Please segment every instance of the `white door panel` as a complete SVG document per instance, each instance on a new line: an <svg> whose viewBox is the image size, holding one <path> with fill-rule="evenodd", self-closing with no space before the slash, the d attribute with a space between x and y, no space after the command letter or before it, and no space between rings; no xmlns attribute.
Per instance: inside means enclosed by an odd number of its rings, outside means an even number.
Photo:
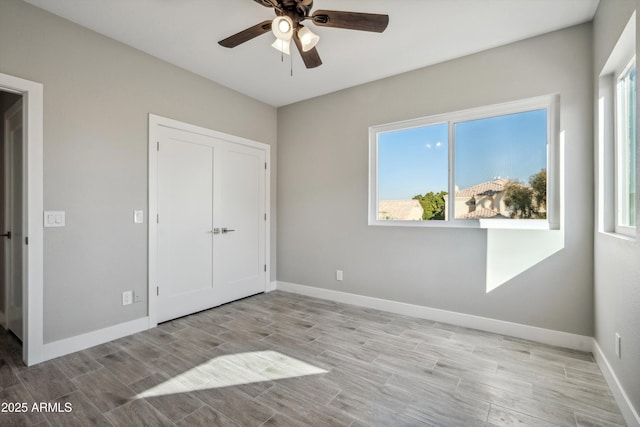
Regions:
<svg viewBox="0 0 640 427"><path fill-rule="evenodd" d="M217 236L214 248L214 260L217 260L216 277L222 294L226 300L233 300L265 291L265 252L264 183L264 151L249 147L233 146L225 150L224 162L220 162L217 166L222 173L219 184L220 203L216 204L217 222L222 228L233 230Z"/></svg>
<svg viewBox="0 0 640 427"><path fill-rule="evenodd" d="M213 168L214 148L195 137L187 139L165 128L161 136L158 155L158 243L159 311L165 319L178 317L216 304L216 296L212 284L213 274L211 261L213 252L212 247Z"/></svg>

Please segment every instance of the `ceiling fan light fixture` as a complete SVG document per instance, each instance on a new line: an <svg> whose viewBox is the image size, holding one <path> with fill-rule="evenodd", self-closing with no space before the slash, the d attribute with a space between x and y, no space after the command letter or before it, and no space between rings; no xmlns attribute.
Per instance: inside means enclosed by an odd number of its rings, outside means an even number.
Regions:
<svg viewBox="0 0 640 427"><path fill-rule="evenodd" d="M281 52L285 54L290 55L290 41L280 40L282 39L276 39L272 45L272 47Z"/></svg>
<svg viewBox="0 0 640 427"><path fill-rule="evenodd" d="M283 19L278 22L278 30L284 33L288 33L291 28L291 27L287 21Z"/></svg>
<svg viewBox="0 0 640 427"><path fill-rule="evenodd" d="M272 22L272 31L277 39L285 41L290 41L293 35L293 22L291 18L285 15L276 17Z"/></svg>
<svg viewBox="0 0 640 427"><path fill-rule="evenodd" d="M314 25L328 27L381 33L387 28L389 21L389 15L345 11L327 10L318 10L312 13L313 0L253 0L263 6L274 10L276 15L275 19L266 20L219 41L218 44L226 48L232 48L249 41L268 32L273 32L276 40L271 46L282 53L282 60L285 53L290 55L290 42L293 40L307 69L318 67L323 63L315 47L319 41L319 36L300 24L306 20L310 20Z"/></svg>
<svg viewBox="0 0 640 427"><path fill-rule="evenodd" d="M316 46L319 41L319 36L314 33L307 27L301 26L298 31L298 36L300 40L302 47L302 51L306 52L312 49Z"/></svg>

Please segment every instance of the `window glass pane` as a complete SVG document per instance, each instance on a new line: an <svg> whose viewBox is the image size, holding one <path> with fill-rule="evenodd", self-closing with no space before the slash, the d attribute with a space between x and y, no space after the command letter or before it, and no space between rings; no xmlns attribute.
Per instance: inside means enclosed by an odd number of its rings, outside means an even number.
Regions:
<svg viewBox="0 0 640 427"><path fill-rule="evenodd" d="M620 77L618 84L618 126L619 131L617 140L618 166L618 225L629 227L635 227L636 219L636 69L634 65L631 69Z"/></svg>
<svg viewBox="0 0 640 427"><path fill-rule="evenodd" d="M531 111L456 123L454 127L455 133L455 201L454 210L456 219L500 218L520 218L546 219L547 167L547 109Z"/></svg>
<svg viewBox="0 0 640 427"><path fill-rule="evenodd" d="M378 220L445 220L444 208L448 185L448 124L437 124L409 129L378 133L377 151L378 155Z"/></svg>

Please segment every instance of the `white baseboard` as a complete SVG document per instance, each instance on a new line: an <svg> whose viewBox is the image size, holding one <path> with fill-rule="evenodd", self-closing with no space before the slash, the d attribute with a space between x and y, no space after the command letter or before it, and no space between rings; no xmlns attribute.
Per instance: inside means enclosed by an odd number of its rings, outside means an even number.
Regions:
<svg viewBox="0 0 640 427"><path fill-rule="evenodd" d="M34 364L76 352L126 336L149 329L149 317L144 317L138 319L76 336L49 343L43 345L42 360L35 361Z"/></svg>
<svg viewBox="0 0 640 427"><path fill-rule="evenodd" d="M72 337L45 344L42 347L41 357L37 360L30 361L31 366L32 365L79 351L149 329L156 326L151 324L148 316L131 321ZM264 292L270 292L277 289L276 282L272 281L267 284Z"/></svg>
<svg viewBox="0 0 640 427"><path fill-rule="evenodd" d="M585 336L531 326L467 314L428 307L365 296L296 284L278 281L276 289L284 291L370 308L451 324L534 341L550 345L559 346L587 352L591 352L593 347L593 338Z"/></svg>
<svg viewBox="0 0 640 427"><path fill-rule="evenodd" d="M629 427L640 427L640 416L633 406L606 357L602 351L598 343L594 337L593 342L593 348L592 353L610 388L626 422Z"/></svg>

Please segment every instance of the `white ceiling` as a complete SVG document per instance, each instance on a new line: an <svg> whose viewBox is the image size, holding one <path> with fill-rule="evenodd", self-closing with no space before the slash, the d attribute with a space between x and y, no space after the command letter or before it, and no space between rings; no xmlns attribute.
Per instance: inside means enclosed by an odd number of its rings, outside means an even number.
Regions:
<svg viewBox="0 0 640 427"><path fill-rule="evenodd" d="M314 69L306 69L297 51L281 60L281 53L270 47L274 37L270 32L232 49L222 48L216 41L275 16L274 11L250 0L26 0L29 3L252 97L274 106L281 106L502 45L591 20L597 8L598 0L314 0L314 10L322 9L389 14L389 27L381 34L307 25L321 37L317 49L324 64Z"/></svg>

